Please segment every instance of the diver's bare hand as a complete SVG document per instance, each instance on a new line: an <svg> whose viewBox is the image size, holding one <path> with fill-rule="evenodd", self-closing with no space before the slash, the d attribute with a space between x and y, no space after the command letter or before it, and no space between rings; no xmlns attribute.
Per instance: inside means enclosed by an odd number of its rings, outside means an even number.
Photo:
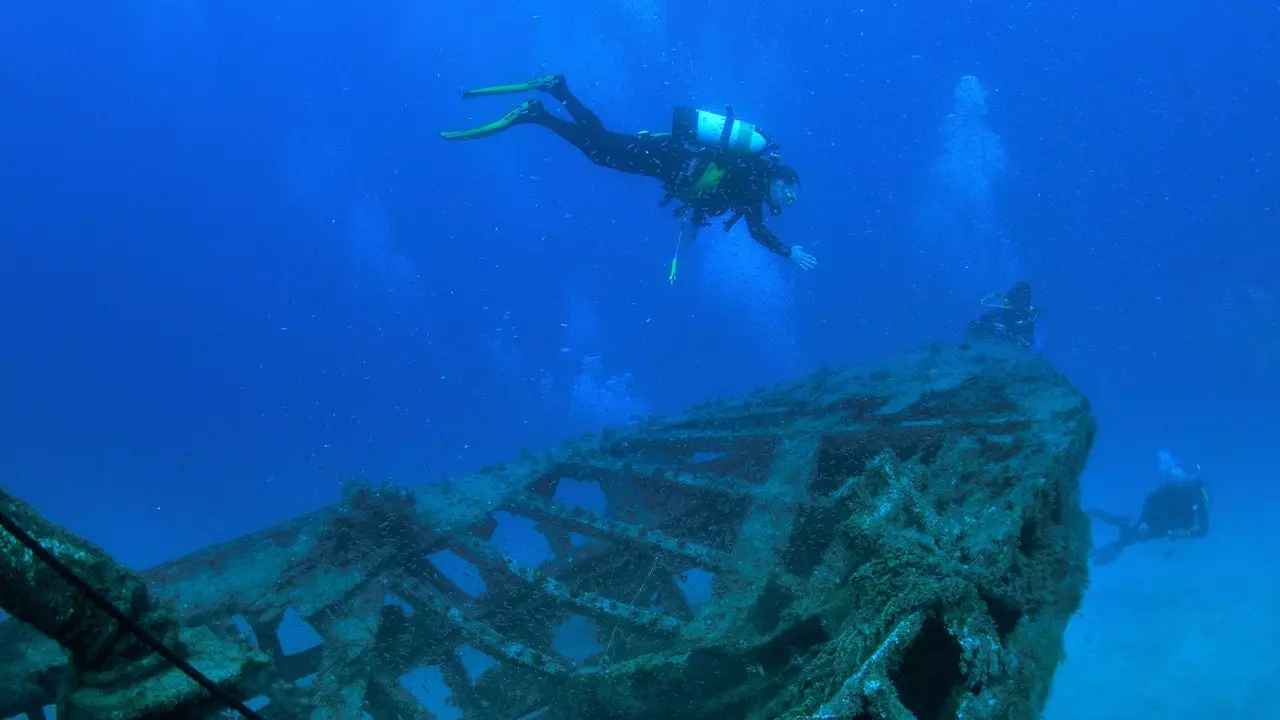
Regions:
<svg viewBox="0 0 1280 720"><path fill-rule="evenodd" d="M799 246L793 246L791 249L790 259L799 267L804 270L810 270L817 266L817 261L815 257L807 253Z"/></svg>

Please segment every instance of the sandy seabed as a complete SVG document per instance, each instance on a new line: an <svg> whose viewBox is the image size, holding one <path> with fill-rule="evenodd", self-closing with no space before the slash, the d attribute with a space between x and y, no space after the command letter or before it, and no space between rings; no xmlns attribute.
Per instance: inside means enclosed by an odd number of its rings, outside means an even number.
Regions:
<svg viewBox="0 0 1280 720"><path fill-rule="evenodd" d="M1042 720L1280 720L1280 517L1258 517L1258 513L1277 506L1263 502L1264 507L1250 508L1251 518L1216 518L1208 538L1191 541L1155 541L1127 549L1114 564L1093 568L1091 583L1080 612L1069 625L1066 640L1067 657L1055 679L1054 691ZM1096 526L1099 541L1110 539L1113 531Z"/></svg>

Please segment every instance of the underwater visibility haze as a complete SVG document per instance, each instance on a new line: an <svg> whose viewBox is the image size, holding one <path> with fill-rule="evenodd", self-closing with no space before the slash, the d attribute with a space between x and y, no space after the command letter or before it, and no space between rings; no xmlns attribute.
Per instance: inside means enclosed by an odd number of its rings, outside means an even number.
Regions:
<svg viewBox="0 0 1280 720"><path fill-rule="evenodd" d="M1274 447L1280 386L1280 9L1265 4L972 2L895 3L522 0L499 4L132 0L114 3L10 3L0 14L0 340L0 488L138 572L329 507L367 501L395 516L398 492L437 513L480 468L541 457L567 439L602 433L640 444L650 421L780 384L818 382L795 406L820 417L818 368L897 367L914 378L917 349L930 346L980 388L1057 401L1049 366L1081 393L1068 414L1031 411L1009 437L1063 437L1063 492L1094 519L1088 577L1054 617L1066 654L1041 699L1044 718L1280 718L1272 698L1280 633L1280 543L1268 523L1280 496ZM494 511L488 540L530 567L550 566L571 551L542 534L554 521ZM618 503L655 501L640 485L605 497L588 476L557 479L554 497L635 527L676 527ZM403 685L438 717L518 717L511 706L458 707L446 663L405 670ZM547 657L576 668L632 645L578 613L560 623ZM680 566L671 598L637 592L630 605L668 607L681 592L694 615L730 577L751 577L739 557L716 573ZM928 417L1003 442L981 395L966 395ZM434 567L472 599L486 590L470 561L432 556ZM956 695L932 705L898 686L917 720L962 716ZM951 347L999 343L987 371L953 358ZM948 501L969 513L994 485L976 478ZM718 476L772 487L769 474L720 464ZM824 667L800 651L760 675ZM904 612L897 630L928 636L933 622ZM890 463L868 449L857 458L898 485ZM468 668L496 660L474 640L461 651ZM959 421L966 402L983 407L981 433ZM842 717L834 690L810 717ZM1059 591L1023 564L1027 587ZM991 381L989 368L1010 368L1022 380ZM1083 524L1053 542L1089 542ZM690 440L688 463L715 462ZM277 621L316 633L296 612Z"/></svg>

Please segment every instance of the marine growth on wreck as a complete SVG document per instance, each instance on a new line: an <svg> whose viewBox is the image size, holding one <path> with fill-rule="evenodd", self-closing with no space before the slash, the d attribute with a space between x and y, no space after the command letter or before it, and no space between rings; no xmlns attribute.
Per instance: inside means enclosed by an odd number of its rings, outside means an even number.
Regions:
<svg viewBox="0 0 1280 720"><path fill-rule="evenodd" d="M1089 524L1079 505L1079 481L1096 429L1087 399L1042 359L1013 347L932 346L871 368L818 372L803 381L579 441L448 481L411 489L355 483L341 504L145 572L146 588L192 632L196 627L256 655L262 667L237 690L266 718L427 718L601 720L688 719L1022 720L1042 710L1063 651L1063 633L1086 585ZM21 622L0 624L0 717L43 718L66 682L66 653ZM507 555L494 539L499 513L533 522L554 556L534 564ZM556 633L567 621L592 629L601 647L585 658L563 651ZM422 673L432 673L448 693L430 710L415 691ZM117 718L155 704L145 693L121 691ZM281 625L305 626L314 640L300 647L282 641ZM604 499L591 508L564 499L570 484ZM470 578L442 571L441 557L470 571ZM710 590L695 598L693 578Z"/></svg>

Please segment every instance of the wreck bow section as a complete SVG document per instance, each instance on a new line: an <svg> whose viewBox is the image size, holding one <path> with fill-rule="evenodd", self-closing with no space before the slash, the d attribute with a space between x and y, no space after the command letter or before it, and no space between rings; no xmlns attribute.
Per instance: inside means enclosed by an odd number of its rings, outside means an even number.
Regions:
<svg viewBox="0 0 1280 720"><path fill-rule="evenodd" d="M818 373L799 383L705 406L674 420L654 421L413 491L356 484L342 504L262 533L206 550L145 573L154 592L176 604L185 621L228 634L246 633L274 661L255 698L269 718L649 719L682 718L1017 719L1036 716L1045 703L1067 622L1078 606L1086 579L1089 525L1078 504L1078 481L1096 430L1087 400L1041 359L1010 348L934 346L874 368ZM64 661L55 647L9 621L0 627L0 718L26 712L34 718L52 699ZM303 626L313 638L302 646L282 640L284 625Z"/></svg>

